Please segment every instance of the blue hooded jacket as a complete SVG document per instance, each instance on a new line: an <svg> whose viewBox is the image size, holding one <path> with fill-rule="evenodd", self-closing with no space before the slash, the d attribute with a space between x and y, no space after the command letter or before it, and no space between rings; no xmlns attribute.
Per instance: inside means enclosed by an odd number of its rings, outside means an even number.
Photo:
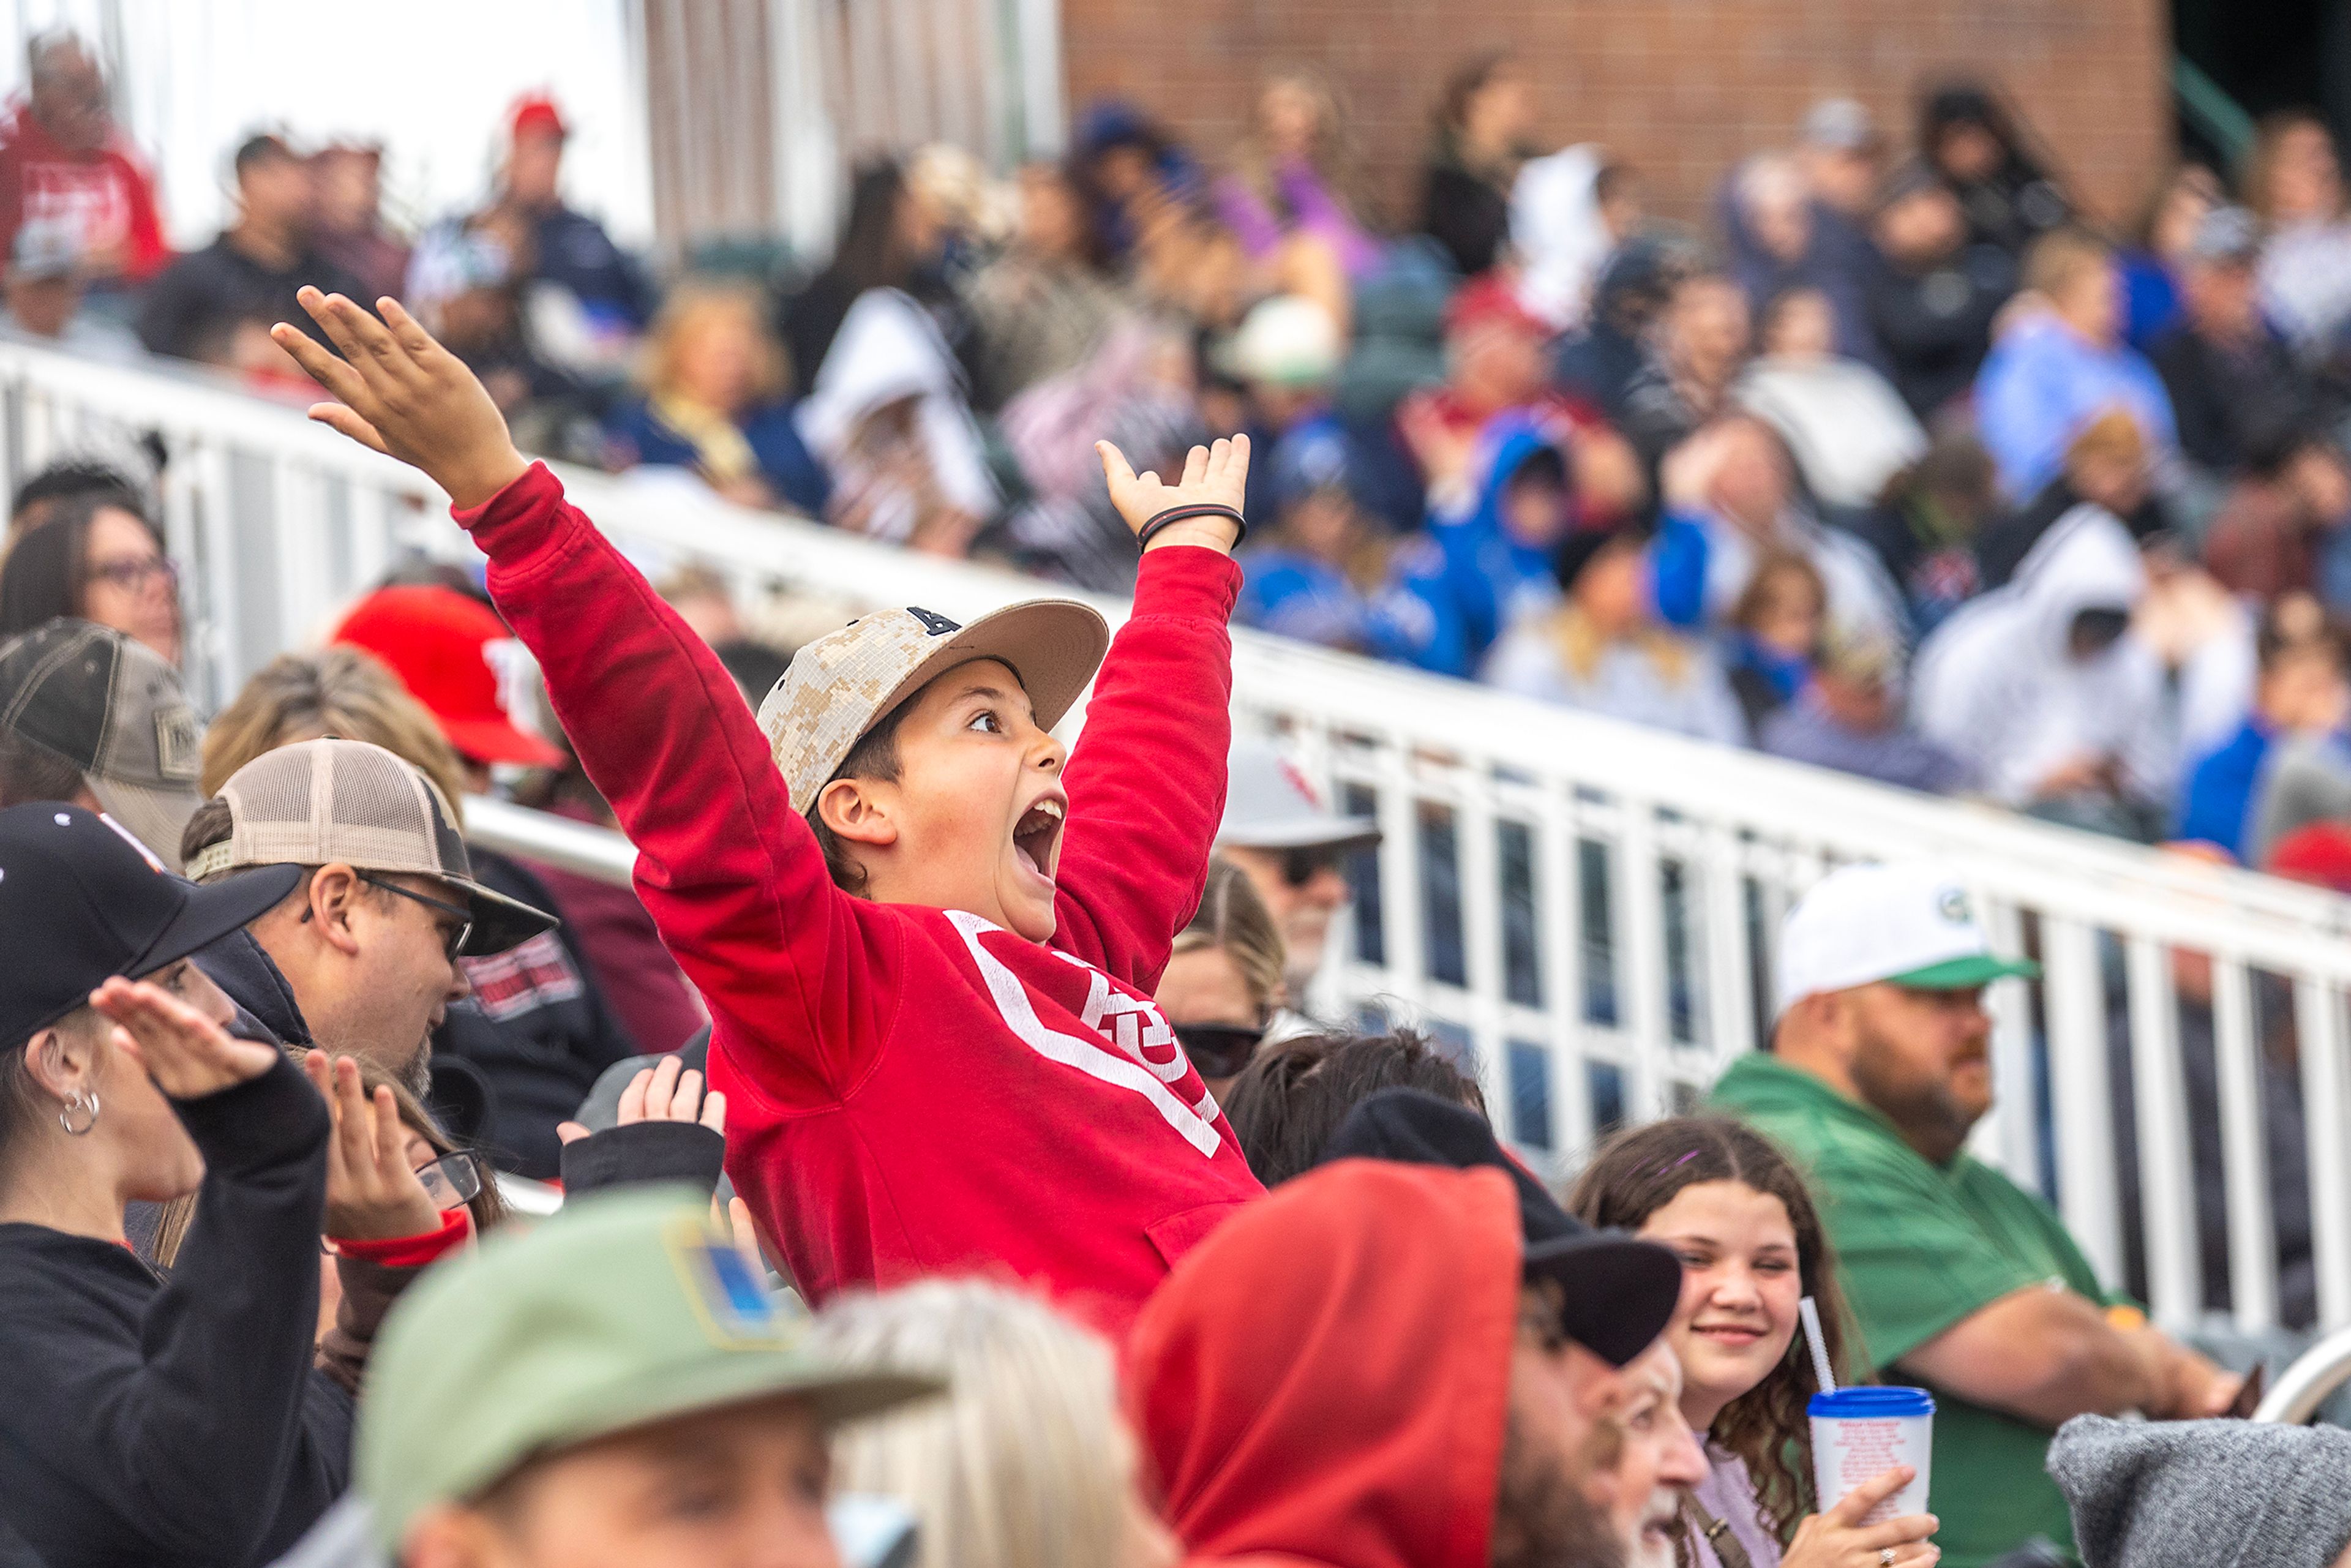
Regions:
<svg viewBox="0 0 2351 1568"><path fill-rule="evenodd" d="M1401 591L1426 605L1426 616L1418 618L1426 636L1405 656L1423 668L1463 677L1473 676L1489 648L1522 611L1555 599L1557 587L1549 549L1511 539L1501 520L1501 497L1510 481L1540 455L1553 454L1566 470L1570 453L1543 420L1514 411L1496 416L1481 433L1473 464L1481 474L1473 503L1465 514L1447 518L1432 511L1425 536L1400 548L1394 564Z"/></svg>

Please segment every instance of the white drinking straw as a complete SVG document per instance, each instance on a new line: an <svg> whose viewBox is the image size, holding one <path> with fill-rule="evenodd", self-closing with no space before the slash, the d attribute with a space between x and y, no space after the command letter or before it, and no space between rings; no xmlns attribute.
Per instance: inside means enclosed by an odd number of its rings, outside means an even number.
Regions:
<svg viewBox="0 0 2351 1568"><path fill-rule="evenodd" d="M1813 1297L1807 1295L1800 1300L1800 1316L1813 1364L1819 1392L1834 1395L1837 1388L1825 1348L1818 1309Z"/></svg>

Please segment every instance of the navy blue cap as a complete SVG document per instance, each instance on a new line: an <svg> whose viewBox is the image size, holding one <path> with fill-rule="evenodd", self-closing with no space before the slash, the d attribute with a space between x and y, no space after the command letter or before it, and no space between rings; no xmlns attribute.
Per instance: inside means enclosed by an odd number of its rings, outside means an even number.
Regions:
<svg viewBox="0 0 2351 1568"><path fill-rule="evenodd" d="M0 1049L16 1047L86 1003L89 993L112 975L135 978L152 973L249 923L290 894L304 874L300 865L274 866L201 887L170 873L125 830L89 811L50 800L0 810L0 928L9 932L9 962L0 973Z"/></svg>
<svg viewBox="0 0 2351 1568"><path fill-rule="evenodd" d="M1487 1121L1475 1111L1417 1090L1397 1087L1373 1093L1357 1105L1335 1132L1319 1164L1355 1156L1464 1168L1489 1166L1508 1173L1517 1188L1524 1242L1523 1272L1530 1279L1550 1279L1563 1292L1562 1327L1568 1335L1620 1368L1642 1354L1664 1332L1678 1302L1684 1269L1673 1251L1619 1231L1593 1229L1566 1211L1523 1166L1504 1152Z"/></svg>

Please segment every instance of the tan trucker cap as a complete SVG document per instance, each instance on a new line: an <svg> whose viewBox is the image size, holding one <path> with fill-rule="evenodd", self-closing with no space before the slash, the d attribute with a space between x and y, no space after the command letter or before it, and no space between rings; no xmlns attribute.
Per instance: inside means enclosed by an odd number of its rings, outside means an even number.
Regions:
<svg viewBox="0 0 2351 1568"><path fill-rule="evenodd" d="M1061 721L1096 673L1108 649L1111 633L1102 616L1089 606L1072 601L1040 600L1015 604L963 625L933 612L913 607L875 612L801 647L785 674L759 706L758 720L789 789L792 810L803 816L862 736L929 680L955 666L982 659L998 660L1015 671L1031 702L1037 725L1049 729Z"/></svg>
<svg viewBox="0 0 2351 1568"><path fill-rule="evenodd" d="M220 789L233 818L230 837L204 848L186 864L187 876L198 882L247 867L290 863L314 867L340 862L359 871L431 877L464 897L474 921L459 955L475 958L503 952L559 925L558 917L485 887L474 879L470 858L447 802L424 774L392 752L370 743L323 737L264 753L237 770Z"/></svg>

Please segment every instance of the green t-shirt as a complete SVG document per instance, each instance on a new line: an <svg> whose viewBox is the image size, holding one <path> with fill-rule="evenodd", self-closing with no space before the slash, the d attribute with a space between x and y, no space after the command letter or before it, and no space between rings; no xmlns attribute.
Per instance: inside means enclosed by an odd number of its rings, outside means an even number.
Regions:
<svg viewBox="0 0 2351 1568"><path fill-rule="evenodd" d="M2054 1283L2105 1305L2109 1298L2055 1213L1999 1172L1964 1154L1940 1168L1911 1150L1885 1118L1811 1074L1759 1051L1737 1061L1717 1083L1710 1101L1776 1140L1806 1170L1835 1255L1840 1281L1864 1341L1861 1357L1878 1378L1905 1381L1897 1364L1908 1353L1994 1301L2026 1287ZM1937 1389L1929 1507L1941 1518L1942 1568L1977 1568L2039 1535L2074 1552L2070 1517L2064 1498L2045 1471L2049 1430Z"/></svg>

